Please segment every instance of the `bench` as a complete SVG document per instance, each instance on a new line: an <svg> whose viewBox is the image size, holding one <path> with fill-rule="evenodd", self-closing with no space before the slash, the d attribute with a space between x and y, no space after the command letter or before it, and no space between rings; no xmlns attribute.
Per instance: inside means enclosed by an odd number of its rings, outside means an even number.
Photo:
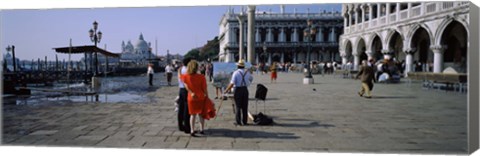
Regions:
<svg viewBox="0 0 480 156"><path fill-rule="evenodd" d="M413 80L417 80L422 81L425 83L423 85L428 88L435 88L435 84L444 84L447 88L450 86L454 88L454 91L457 91L457 86L459 92L463 92L466 91L467 81L467 74L465 73L442 73L422 72L409 72L407 73L409 80L409 84ZM440 89L440 86L436 88Z"/></svg>

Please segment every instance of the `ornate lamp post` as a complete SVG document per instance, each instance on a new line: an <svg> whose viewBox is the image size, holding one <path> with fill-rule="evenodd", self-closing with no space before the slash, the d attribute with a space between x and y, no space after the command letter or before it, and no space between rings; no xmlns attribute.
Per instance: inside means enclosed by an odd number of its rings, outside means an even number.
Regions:
<svg viewBox="0 0 480 156"><path fill-rule="evenodd" d="M98 31L97 33L98 25L98 24L95 20L93 24L93 29L90 29L89 32L89 36L92 42L94 42L95 47L97 47L97 43L100 43L100 41L102 37L102 32ZM95 75L99 74L98 73L98 63L97 52L95 52Z"/></svg>
<svg viewBox="0 0 480 156"><path fill-rule="evenodd" d="M311 23L313 23L311 19L308 19L307 22L307 28L304 29L304 38L307 44L308 49L307 54L307 71L305 74L304 80L303 83L306 84L312 84L314 83L313 78L311 73L310 64L310 60L311 44L316 33L315 26Z"/></svg>
<svg viewBox="0 0 480 156"><path fill-rule="evenodd" d="M6 49L8 53L9 52L12 52L13 68L14 73L16 73L16 64L15 51L15 47L13 44L12 46L8 45Z"/></svg>

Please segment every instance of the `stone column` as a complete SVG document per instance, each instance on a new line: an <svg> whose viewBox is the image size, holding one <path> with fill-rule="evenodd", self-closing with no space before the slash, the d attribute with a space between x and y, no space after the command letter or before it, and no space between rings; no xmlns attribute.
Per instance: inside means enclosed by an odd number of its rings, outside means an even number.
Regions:
<svg viewBox="0 0 480 156"><path fill-rule="evenodd" d="M410 12L412 7L412 3L410 1L407 5L407 18L411 17L410 16Z"/></svg>
<svg viewBox="0 0 480 156"><path fill-rule="evenodd" d="M371 22L373 18L373 8L372 4L367 5L369 6L369 27L371 27Z"/></svg>
<svg viewBox="0 0 480 156"><path fill-rule="evenodd" d="M364 23L365 21L365 9L364 8L365 4L361 5L361 13L362 19L361 23ZM363 26L362 29L364 28Z"/></svg>
<svg viewBox="0 0 480 156"><path fill-rule="evenodd" d="M386 18L386 23L389 23L390 7L390 3L387 2L386 5L386 14L385 12Z"/></svg>
<svg viewBox="0 0 480 156"><path fill-rule="evenodd" d="M406 77L408 72L413 72L413 57L414 51L412 49L409 49L405 50L406 55L405 64L406 64L405 67L404 74Z"/></svg>
<svg viewBox="0 0 480 156"><path fill-rule="evenodd" d="M281 42L285 42L286 39L284 38L286 38L285 35L284 29L282 26L281 31L281 33L279 35L279 41Z"/></svg>
<svg viewBox="0 0 480 156"><path fill-rule="evenodd" d="M292 51L293 55L293 60L294 62L292 63L296 64L297 62L297 52L296 51Z"/></svg>
<svg viewBox="0 0 480 156"><path fill-rule="evenodd" d="M272 52L268 53L268 64L271 65L272 61L272 57L271 53Z"/></svg>
<svg viewBox="0 0 480 156"><path fill-rule="evenodd" d="M355 53L352 54L354 58L354 63L353 61L354 66L353 64L353 69L354 71L358 71L359 69L360 62L360 58L359 54Z"/></svg>
<svg viewBox="0 0 480 156"><path fill-rule="evenodd" d="M254 34L255 24L255 6L251 5L249 6L248 7L248 35L247 33L248 40L247 45L248 43L247 52L247 61L250 62L254 62L255 46Z"/></svg>
<svg viewBox="0 0 480 156"><path fill-rule="evenodd" d="M257 66L259 63L259 54L257 53L255 55L256 57L255 59L256 61Z"/></svg>
<svg viewBox="0 0 480 156"><path fill-rule="evenodd" d="M357 10L358 10L355 6L354 11L355 20L355 24L356 26L359 22L359 15Z"/></svg>
<svg viewBox="0 0 480 156"><path fill-rule="evenodd" d="M349 23L349 27L352 26L352 16L351 11L348 12L349 18L349 22L348 20Z"/></svg>
<svg viewBox="0 0 480 156"><path fill-rule="evenodd" d="M267 41L268 42L273 42L273 37L272 30L271 26L269 29L268 27Z"/></svg>
<svg viewBox="0 0 480 156"><path fill-rule="evenodd" d="M322 30L324 28L320 27L319 27L317 32L316 35L316 41L319 42L323 42L323 36L322 33L323 35Z"/></svg>
<svg viewBox="0 0 480 156"><path fill-rule="evenodd" d="M241 14L237 16L237 20L239 21L239 39L238 43L239 47L239 60L245 59L244 56L244 49L243 44L244 38L243 40L244 35L243 33L244 27L243 29L244 22L244 18L243 14Z"/></svg>
<svg viewBox="0 0 480 156"><path fill-rule="evenodd" d="M396 5L396 21L399 21L400 17L400 10L401 4L397 2Z"/></svg>
<svg viewBox="0 0 480 156"><path fill-rule="evenodd" d="M347 64L348 60L347 61L347 56L345 52L346 51L340 51L340 55L342 59L342 65L343 65Z"/></svg>
<svg viewBox="0 0 480 156"><path fill-rule="evenodd" d="M349 26L347 26L348 24L348 18L344 16L344 26L345 28Z"/></svg>
<svg viewBox="0 0 480 156"><path fill-rule="evenodd" d="M440 45L433 45L429 48L433 51L434 55L434 62L433 72L436 73L441 73L443 70L443 55L445 48Z"/></svg>
<svg viewBox="0 0 480 156"><path fill-rule="evenodd" d="M261 42L261 36L260 38L259 28L256 28L255 33L255 41L257 42Z"/></svg>
<svg viewBox="0 0 480 156"><path fill-rule="evenodd" d="M299 40L298 39L298 35L297 28L292 28L294 29L292 38L292 42L298 42Z"/></svg>
<svg viewBox="0 0 480 156"><path fill-rule="evenodd" d="M332 40L333 42L337 42L336 36L335 27L332 27Z"/></svg>
<svg viewBox="0 0 480 156"><path fill-rule="evenodd" d="M284 52L281 52L281 58L280 62L283 63L284 63Z"/></svg>
<svg viewBox="0 0 480 156"><path fill-rule="evenodd" d="M377 19L380 17L381 13L381 4L379 3L377 3ZM377 23L378 23L378 22L377 21Z"/></svg>

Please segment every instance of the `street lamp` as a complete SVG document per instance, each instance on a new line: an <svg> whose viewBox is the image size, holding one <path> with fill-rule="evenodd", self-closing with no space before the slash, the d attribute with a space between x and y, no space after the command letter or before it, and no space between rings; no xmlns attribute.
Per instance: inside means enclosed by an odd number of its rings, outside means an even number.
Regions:
<svg viewBox="0 0 480 156"><path fill-rule="evenodd" d="M316 33L315 27L312 23L314 22L310 19L307 19L307 28L304 29L304 38L306 41L308 47L307 56L307 71L305 74L304 80L304 84L313 84L313 78L311 73L310 64L310 55L312 43L311 42L313 41L313 37Z"/></svg>
<svg viewBox="0 0 480 156"><path fill-rule="evenodd" d="M9 52L12 52L12 55L13 59L12 57L13 61L13 70L15 74L16 72L16 64L15 51L15 47L13 44L12 46L8 45L6 49L8 53Z"/></svg>
<svg viewBox="0 0 480 156"><path fill-rule="evenodd" d="M93 29L90 29L89 32L89 36L92 42L94 42L95 47L97 47L97 43L100 43L100 41L102 37L102 32L100 31L97 32L98 28L98 24L95 20L93 24ZM98 75L98 62L97 53L95 50L95 75Z"/></svg>

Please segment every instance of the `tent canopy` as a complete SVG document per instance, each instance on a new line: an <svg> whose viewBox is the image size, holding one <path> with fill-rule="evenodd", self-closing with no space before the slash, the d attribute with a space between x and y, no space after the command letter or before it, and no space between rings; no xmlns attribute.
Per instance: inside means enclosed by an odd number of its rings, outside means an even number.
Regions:
<svg viewBox="0 0 480 156"><path fill-rule="evenodd" d="M71 53L73 54L90 53L97 52L109 57L113 57L117 58L121 55L117 53L113 53L97 47L92 45L90 46L78 46L66 47L52 48L58 53L64 53L68 54L70 50L69 50L71 47Z"/></svg>

